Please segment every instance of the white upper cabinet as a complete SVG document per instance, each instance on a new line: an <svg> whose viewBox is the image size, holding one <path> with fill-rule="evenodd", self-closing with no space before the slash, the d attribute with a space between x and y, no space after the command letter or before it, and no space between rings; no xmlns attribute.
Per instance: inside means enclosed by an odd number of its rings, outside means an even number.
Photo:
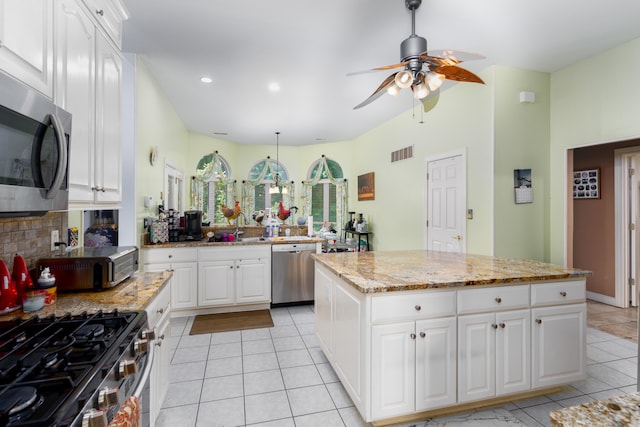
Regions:
<svg viewBox="0 0 640 427"><path fill-rule="evenodd" d="M53 65L54 61L53 48L53 25L52 2L48 0L0 0L0 69L53 99Z"/></svg>
<svg viewBox="0 0 640 427"><path fill-rule="evenodd" d="M122 59L116 44L120 41L121 19L125 16L107 12L115 8L96 9L94 5L89 9L79 0L57 0L55 4L57 64L55 102L73 114L71 147L69 159L70 165L69 179L70 195L70 206L89 207L118 207L121 201L122 170L121 165L121 95ZM105 21L110 24L114 19L119 23L103 26L106 17L110 18Z"/></svg>

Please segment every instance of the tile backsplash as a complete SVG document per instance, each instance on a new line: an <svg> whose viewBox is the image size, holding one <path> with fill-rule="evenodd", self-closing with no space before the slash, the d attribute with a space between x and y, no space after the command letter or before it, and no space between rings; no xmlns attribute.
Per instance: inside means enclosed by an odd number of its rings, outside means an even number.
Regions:
<svg viewBox="0 0 640 427"><path fill-rule="evenodd" d="M54 255L58 251L51 251L51 230L58 230L60 234L60 241L67 242L67 230L68 216L67 212L50 212L43 216L11 218L0 218L0 257L7 265L11 273L14 258L17 253L24 258L30 270L34 268L38 259Z"/></svg>

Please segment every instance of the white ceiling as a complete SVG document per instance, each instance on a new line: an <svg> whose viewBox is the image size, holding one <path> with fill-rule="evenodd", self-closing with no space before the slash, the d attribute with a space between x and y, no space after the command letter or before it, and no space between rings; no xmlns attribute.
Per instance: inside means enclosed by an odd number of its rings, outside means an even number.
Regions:
<svg viewBox="0 0 640 427"><path fill-rule="evenodd" d="M411 108L412 98L407 89L396 98L386 95L357 111L352 108L368 97L391 72L386 71L350 76L346 73L399 62L400 42L411 34L411 15L401 0L153 0L123 0L131 18L124 23L123 50L139 54L189 131L239 143L256 144L275 144L275 131L280 131L280 145L302 145L353 139L385 121ZM424 0L416 15L416 34L427 38L429 49L458 49L481 53L487 57L483 60L466 62L461 65L477 73L489 65L500 64L539 71L552 72L584 58L640 36L640 0L488 0ZM268 84L278 82L282 89L277 93L268 92ZM214 82L207 86L198 80L205 75L210 76ZM616 64L602 64L605 69Z"/></svg>

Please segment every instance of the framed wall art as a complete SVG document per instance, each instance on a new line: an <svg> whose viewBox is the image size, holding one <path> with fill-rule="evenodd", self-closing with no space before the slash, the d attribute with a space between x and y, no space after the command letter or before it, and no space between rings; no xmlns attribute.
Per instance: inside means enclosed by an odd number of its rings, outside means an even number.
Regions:
<svg viewBox="0 0 640 427"><path fill-rule="evenodd" d="M533 203L533 194L531 174L531 169L514 169L514 180L515 202L516 204Z"/></svg>
<svg viewBox="0 0 640 427"><path fill-rule="evenodd" d="M600 169L591 169L589 170L581 170L573 172L573 199L598 199L601 197L600 190Z"/></svg>
<svg viewBox="0 0 640 427"><path fill-rule="evenodd" d="M375 181L374 172L371 172L358 176L357 189L358 187L358 201L369 200L375 200Z"/></svg>

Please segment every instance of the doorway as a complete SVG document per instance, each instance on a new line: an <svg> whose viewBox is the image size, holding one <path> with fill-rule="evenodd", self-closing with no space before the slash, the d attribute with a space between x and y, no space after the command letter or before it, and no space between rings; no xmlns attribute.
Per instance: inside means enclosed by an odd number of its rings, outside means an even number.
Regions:
<svg viewBox="0 0 640 427"><path fill-rule="evenodd" d="M426 220L425 243L425 249L461 253L466 253L466 160L464 151L457 151L426 159L426 210L427 216Z"/></svg>

